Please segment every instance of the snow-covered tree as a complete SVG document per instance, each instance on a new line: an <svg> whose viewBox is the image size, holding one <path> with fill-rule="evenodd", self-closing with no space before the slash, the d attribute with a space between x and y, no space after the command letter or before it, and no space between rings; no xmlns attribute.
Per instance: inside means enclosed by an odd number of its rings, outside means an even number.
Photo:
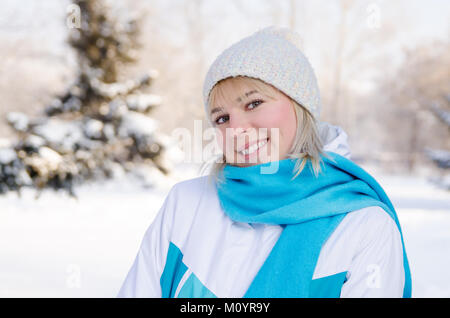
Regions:
<svg viewBox="0 0 450 318"><path fill-rule="evenodd" d="M67 89L47 106L42 117L30 119L25 114L13 112L7 115L7 121L18 134L18 141L7 147L0 147L0 193L12 190L19 190L23 186L31 186L41 189L48 187L63 189L74 195L73 187L76 183L93 178L112 177L117 169L129 170L141 163L163 173L169 172L163 157L168 138L157 132L157 122L148 115L161 101L161 96L145 93L157 75L157 71L151 70L138 79L124 79L121 72L125 65L136 61L136 51L138 47L139 22L137 18L119 19L103 0L72 0L81 13L79 28L69 29L69 43L76 53L78 68L76 77Z"/></svg>
<svg viewBox="0 0 450 318"><path fill-rule="evenodd" d="M432 178L432 181L439 186L448 190L450 190L450 150L435 149L426 147L425 149L425 153L439 168L443 170L442 175ZM433 102L430 106L430 110L440 119L443 124L447 126L450 132L450 111L442 109L439 105L439 102ZM446 97L440 100L447 105L448 109L450 105L450 93L445 96Z"/></svg>
<svg viewBox="0 0 450 318"><path fill-rule="evenodd" d="M421 173L422 167L434 168L434 162L429 159L430 149L450 149L448 125L442 125L444 114L450 110L445 96L449 95L448 87L449 79L450 55L447 53L450 47L450 42L443 40L429 40L404 50L403 60L398 67L390 69L388 67L379 79L377 89L373 92L370 101L377 124L373 127L380 137L381 151L386 154L384 161L386 167L396 166L408 173ZM443 118L434 115L441 112Z"/></svg>

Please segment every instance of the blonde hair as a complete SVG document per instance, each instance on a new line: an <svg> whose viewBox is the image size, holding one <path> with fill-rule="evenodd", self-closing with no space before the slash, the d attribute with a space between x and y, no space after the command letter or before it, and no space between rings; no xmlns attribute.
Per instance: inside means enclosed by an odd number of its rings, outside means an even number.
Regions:
<svg viewBox="0 0 450 318"><path fill-rule="evenodd" d="M296 135L292 146L287 156L292 159L297 159L294 169L295 174L291 180L297 177L302 171L309 160L312 164L313 171L316 177L322 171L321 166L322 161L321 154L331 159L324 151L322 142L319 134L316 120L313 116L307 109L273 86L258 79L245 76L238 76L224 79L218 82L212 89L209 95L208 105L216 105L216 100L229 101L224 83L233 89L236 89L239 93L243 93L246 88L254 89L269 98L275 98L277 92L286 96L293 104L297 120L297 126ZM217 182L219 174L227 163L224 156L222 162L213 161L209 176L214 176ZM205 171L212 163L206 162L201 166L201 171ZM210 117L209 113L207 113L207 119L212 126L215 126Z"/></svg>

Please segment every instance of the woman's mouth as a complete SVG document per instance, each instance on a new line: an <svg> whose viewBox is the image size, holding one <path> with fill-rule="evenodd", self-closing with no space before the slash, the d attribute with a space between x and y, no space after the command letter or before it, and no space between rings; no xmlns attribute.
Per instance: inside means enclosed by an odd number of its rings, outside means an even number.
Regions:
<svg viewBox="0 0 450 318"><path fill-rule="evenodd" d="M269 139L269 138L262 140L252 145L251 146L240 151L237 152L246 158L253 154L257 152L268 143Z"/></svg>

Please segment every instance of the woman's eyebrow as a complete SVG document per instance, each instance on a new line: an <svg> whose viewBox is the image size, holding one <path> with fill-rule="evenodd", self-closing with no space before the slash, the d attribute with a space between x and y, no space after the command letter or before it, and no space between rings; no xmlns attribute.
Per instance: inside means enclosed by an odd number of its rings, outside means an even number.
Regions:
<svg viewBox="0 0 450 318"><path fill-rule="evenodd" d="M223 107L216 107L212 109L210 113L210 115L213 115L214 113L223 111Z"/></svg>
<svg viewBox="0 0 450 318"><path fill-rule="evenodd" d="M241 102L243 98L247 98L251 95L255 93L258 93L257 90L254 90L250 91L244 94L244 96L238 97L236 100L236 102Z"/></svg>
<svg viewBox="0 0 450 318"><path fill-rule="evenodd" d="M245 98L247 98L251 95L259 92L257 90L253 90L248 92L247 92L242 96L237 98L236 101L237 102L239 103L240 102ZM216 107L211 110L210 115L212 115L217 112L220 112L224 110L223 107Z"/></svg>

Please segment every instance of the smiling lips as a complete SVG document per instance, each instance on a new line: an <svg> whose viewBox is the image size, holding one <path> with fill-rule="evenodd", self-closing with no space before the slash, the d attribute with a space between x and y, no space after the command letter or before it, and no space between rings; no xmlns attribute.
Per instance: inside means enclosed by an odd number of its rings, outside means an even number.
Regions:
<svg viewBox="0 0 450 318"><path fill-rule="evenodd" d="M269 138L267 138L251 145L252 146L246 145L246 147L242 150L237 152L240 154L246 156L251 154L255 152L260 148L264 146L268 143Z"/></svg>

